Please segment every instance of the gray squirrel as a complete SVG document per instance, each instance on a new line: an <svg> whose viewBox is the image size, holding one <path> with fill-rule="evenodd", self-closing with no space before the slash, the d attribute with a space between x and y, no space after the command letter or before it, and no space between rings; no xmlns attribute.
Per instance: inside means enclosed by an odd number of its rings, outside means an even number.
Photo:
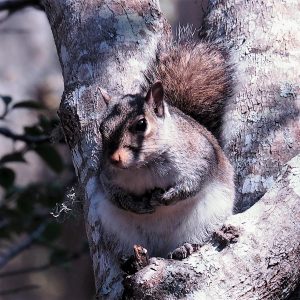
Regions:
<svg viewBox="0 0 300 300"><path fill-rule="evenodd" d="M145 86L140 94L126 95L121 99L112 97L102 88L101 92L108 106L100 126L103 142L100 181L105 195L100 214L104 248L109 250L109 255L117 257L132 254L133 245L138 244L146 248L151 256L167 257L170 252L172 258L183 258L192 252L190 244L201 245L208 239L212 232L218 228L232 212L235 192L233 168L221 148L217 140L211 132L217 135L226 100L231 95L231 69L226 53L219 45L209 42L193 42L189 39L182 39L165 48L147 70Z"/></svg>

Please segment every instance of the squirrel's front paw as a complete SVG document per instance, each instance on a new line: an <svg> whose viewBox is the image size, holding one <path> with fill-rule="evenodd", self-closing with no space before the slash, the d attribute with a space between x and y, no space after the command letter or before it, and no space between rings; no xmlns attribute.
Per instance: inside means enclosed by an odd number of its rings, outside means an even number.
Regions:
<svg viewBox="0 0 300 300"><path fill-rule="evenodd" d="M133 211L136 213L141 214L147 214L154 213L155 211L155 207L149 203L149 199L148 195L144 195L138 202L134 203L134 207Z"/></svg>
<svg viewBox="0 0 300 300"><path fill-rule="evenodd" d="M162 197L164 193L164 190L159 188L154 189L151 193L150 204L153 207L159 206L163 205L162 201Z"/></svg>
<svg viewBox="0 0 300 300"><path fill-rule="evenodd" d="M152 195L150 201L150 205L154 207L158 206L162 206L162 205L166 206L174 204L179 200L176 196L176 190L173 188L168 189L170 190L165 191L162 189L156 188L152 193Z"/></svg>
<svg viewBox="0 0 300 300"><path fill-rule="evenodd" d="M124 197L120 199L119 200L119 207L124 210L134 212L132 213L141 214L148 214L153 213L155 212L155 208L151 205L149 203L149 199L146 195L144 196L134 198Z"/></svg>
<svg viewBox="0 0 300 300"><path fill-rule="evenodd" d="M171 188L163 194L161 198L161 202L162 204L167 206L168 205L172 205L178 202L178 200L179 200L177 196L176 191L174 188Z"/></svg>
<svg viewBox="0 0 300 300"><path fill-rule="evenodd" d="M136 207L130 210L133 212L139 214L150 214L155 212L155 209L152 207Z"/></svg>

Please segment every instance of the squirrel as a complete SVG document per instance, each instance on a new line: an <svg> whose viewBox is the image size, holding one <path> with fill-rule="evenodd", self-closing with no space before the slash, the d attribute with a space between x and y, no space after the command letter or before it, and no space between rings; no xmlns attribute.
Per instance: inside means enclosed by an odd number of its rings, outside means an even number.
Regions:
<svg viewBox="0 0 300 300"><path fill-rule="evenodd" d="M151 256L182 258L191 253L193 245L202 245L233 211L235 193L233 168L211 131L217 134L226 99L231 94L231 68L222 48L210 42L193 42L189 39L183 39L165 48L146 73L146 83L142 90L147 89L147 93L125 95L121 99L117 97L110 97L105 90L101 89L102 96L107 104L107 109L100 126L103 144L101 163L100 181L105 195L99 207L99 212L105 237L102 242L111 255L118 257L131 254L134 244L139 244L146 248Z"/></svg>

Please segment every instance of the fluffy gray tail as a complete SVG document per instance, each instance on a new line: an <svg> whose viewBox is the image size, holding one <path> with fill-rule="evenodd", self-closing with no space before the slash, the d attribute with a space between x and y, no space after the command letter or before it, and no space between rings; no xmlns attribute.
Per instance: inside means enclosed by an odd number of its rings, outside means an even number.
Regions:
<svg viewBox="0 0 300 300"><path fill-rule="evenodd" d="M218 130L220 126L226 100L232 93L232 66L229 61L228 50L217 41L195 40L195 31L190 27L178 28L177 38L174 42L166 46L157 53L157 58L149 67L145 75L147 83L147 87L158 80L162 82L164 87L167 102L172 105L178 108L186 114L192 117L215 134L218 135Z"/></svg>

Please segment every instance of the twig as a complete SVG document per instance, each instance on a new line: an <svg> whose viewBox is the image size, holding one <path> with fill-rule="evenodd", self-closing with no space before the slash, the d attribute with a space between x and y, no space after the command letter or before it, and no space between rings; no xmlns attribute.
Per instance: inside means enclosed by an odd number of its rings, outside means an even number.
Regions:
<svg viewBox="0 0 300 300"><path fill-rule="evenodd" d="M0 128L0 134L1 134L14 140L18 140L23 141L27 143L39 143L50 142L50 137L45 135L37 136L30 135L24 134L18 134L14 133L10 130L6 128Z"/></svg>
<svg viewBox="0 0 300 300"><path fill-rule="evenodd" d="M23 286L11 289L4 290L0 291L0 296L9 295L25 291L39 288L39 286L37 285L26 285L24 286Z"/></svg>
<svg viewBox="0 0 300 300"><path fill-rule="evenodd" d="M14 245L9 249L4 254L0 256L0 269L6 265L9 261L22 252L32 245L42 234L44 231L48 222L48 221L39 225L36 230L29 234L28 237L23 240L18 244Z"/></svg>
<svg viewBox="0 0 300 300"><path fill-rule="evenodd" d="M28 6L33 6L39 8L41 8L40 0L9 0L7 1L2 1L0 4L0 11L9 10L7 11L14 12L24 8Z"/></svg>
<svg viewBox="0 0 300 300"><path fill-rule="evenodd" d="M63 261L57 262L52 262L48 263L35 267L30 267L12 271L0 273L0 278L14 276L30 273L37 272L41 272L53 267L59 266L73 261L78 259L83 255L87 254L89 250L88 251L88 247L84 247L78 252L72 253L70 256Z"/></svg>
<svg viewBox="0 0 300 300"><path fill-rule="evenodd" d="M8 12L6 16L1 19L0 22L1 23L5 22L10 16L22 9L26 7L32 6L38 9L43 9L41 5L40 0L12 0L10 1L4 1L0 3L0 11L6 11Z"/></svg>
<svg viewBox="0 0 300 300"><path fill-rule="evenodd" d="M4 120L4 119L6 116L9 110L8 111L8 107L6 104L3 112L0 117L0 120Z"/></svg>

